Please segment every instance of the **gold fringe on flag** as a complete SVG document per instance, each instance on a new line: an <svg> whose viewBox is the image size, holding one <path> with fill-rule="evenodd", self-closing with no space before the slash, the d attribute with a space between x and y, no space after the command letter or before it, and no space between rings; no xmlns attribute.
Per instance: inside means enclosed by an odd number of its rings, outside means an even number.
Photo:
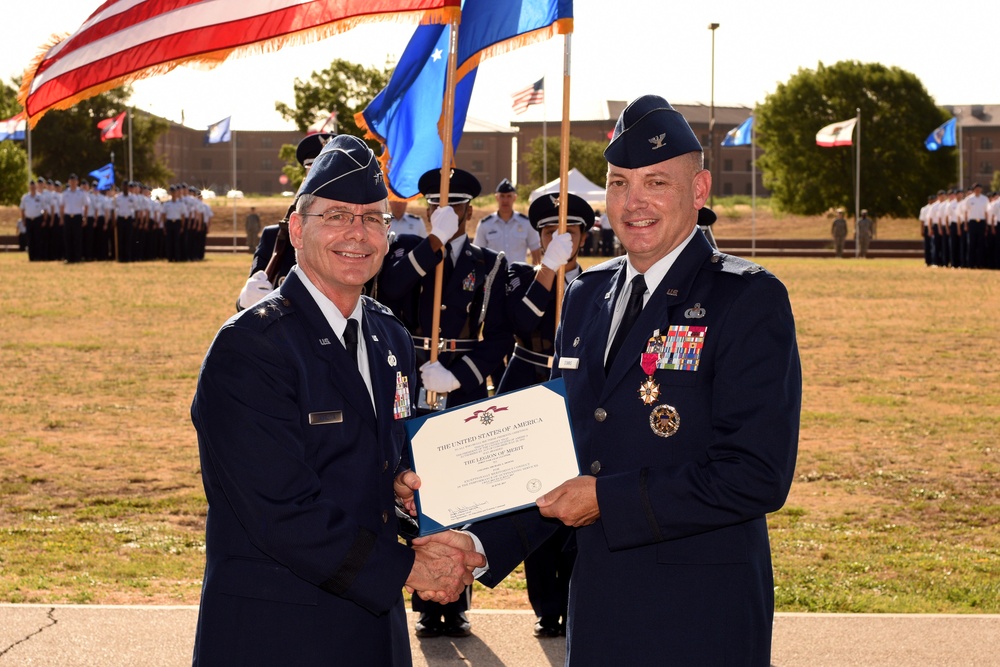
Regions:
<svg viewBox="0 0 1000 667"><path fill-rule="evenodd" d="M32 113L28 111L29 93L36 73L49 51L71 35L54 35L44 44L25 70L17 99L26 112L28 125L33 128L46 112L53 109L68 109L82 101L106 91L154 76L165 74L182 65L210 70L228 59L275 52L283 48L310 44L349 30L362 24L379 22L414 23L414 12L388 12L386 13L351 17L254 43L203 53L151 66L99 83ZM457 6L431 10L421 10L420 24L447 24L460 17L460 10Z"/></svg>

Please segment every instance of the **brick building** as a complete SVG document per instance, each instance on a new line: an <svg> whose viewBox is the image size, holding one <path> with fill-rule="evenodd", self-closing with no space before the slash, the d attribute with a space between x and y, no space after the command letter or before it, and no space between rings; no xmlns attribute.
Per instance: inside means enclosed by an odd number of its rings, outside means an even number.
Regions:
<svg viewBox="0 0 1000 667"><path fill-rule="evenodd" d="M168 121L169 129L157 138L154 150L157 155L174 174L174 181L188 183L203 189L210 189L221 195L233 188L233 142L204 145L205 130L191 128ZM297 131L234 131L236 154L236 188L248 194L274 195L289 188L279 181L285 163L278 157L282 144L297 144L303 135Z"/></svg>
<svg viewBox="0 0 1000 667"><path fill-rule="evenodd" d="M684 115L705 149L706 166L712 170L714 195L723 196L751 193L752 171L752 152L750 146L728 147L719 146L726 133L740 124L751 114L751 108L715 106L714 158L718 163L717 168L712 166L709 131L710 109L707 105L673 104L674 108ZM605 119L572 121L572 135L581 139L605 143L609 140L617 119L628 102L608 100L607 104L608 112ZM524 155L532 140L542 135L542 122L513 122L518 129L518 155ZM518 161L518 183L526 183L530 180L527 163L523 160ZM547 132L549 136L559 136L560 122L548 122ZM763 188L760 172L757 172L757 194L764 196L770 193Z"/></svg>

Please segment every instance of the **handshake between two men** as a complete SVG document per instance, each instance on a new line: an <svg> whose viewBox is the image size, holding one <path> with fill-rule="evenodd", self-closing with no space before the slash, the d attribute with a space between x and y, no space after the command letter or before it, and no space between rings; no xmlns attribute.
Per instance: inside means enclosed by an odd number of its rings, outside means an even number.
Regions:
<svg viewBox="0 0 1000 667"><path fill-rule="evenodd" d="M412 570L405 584L407 591L425 600L441 603L457 600L465 586L473 583L475 570L487 566L486 557L477 551L473 538L467 532L448 530L427 536L412 539L412 546L416 554ZM541 516L557 519L568 526L579 527L593 524L600 516L596 491L596 477L584 475L568 480L536 500ZM412 517L417 515L414 493L420 486L420 478L415 472L407 470L400 474L394 482L394 491L405 509Z"/></svg>

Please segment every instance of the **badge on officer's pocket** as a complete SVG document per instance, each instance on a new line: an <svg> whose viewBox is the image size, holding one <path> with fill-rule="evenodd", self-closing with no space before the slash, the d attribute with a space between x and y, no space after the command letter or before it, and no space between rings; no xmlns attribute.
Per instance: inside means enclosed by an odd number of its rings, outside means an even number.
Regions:
<svg viewBox="0 0 1000 667"><path fill-rule="evenodd" d="M343 420L343 412L340 410L336 410L332 411L326 411L309 413L308 419L310 425L319 425L341 423Z"/></svg>

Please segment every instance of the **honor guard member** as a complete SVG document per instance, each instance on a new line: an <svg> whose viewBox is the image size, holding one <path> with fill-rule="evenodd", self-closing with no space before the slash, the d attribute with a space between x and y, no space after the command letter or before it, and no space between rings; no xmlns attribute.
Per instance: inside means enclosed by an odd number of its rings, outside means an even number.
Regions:
<svg viewBox="0 0 1000 667"><path fill-rule="evenodd" d="M290 211L282 222L264 227L260 234L260 239L252 259L249 276L238 297L237 310L248 308L275 288L265 272L275 254L275 250L281 224L287 221ZM307 177L314 160L335 135L330 133L318 133L305 136L296 146L296 159L305 170ZM279 285L295 263L295 254L285 244L281 248L275 261L278 263L274 280Z"/></svg>
<svg viewBox="0 0 1000 667"><path fill-rule="evenodd" d="M998 224L1000 224L1000 193L996 192L990 192L989 195L991 202L988 212L987 223L987 259L989 268L996 269L1000 268L1000 236L998 236Z"/></svg>
<svg viewBox="0 0 1000 667"><path fill-rule="evenodd" d="M546 382L551 374L555 336L555 281L560 267L565 267L564 279L568 285L582 270L576 258L588 241L588 234L596 219L595 212L585 200L571 193L567 197L567 231L559 235L558 228L561 203L557 195L543 194L532 203L528 212L530 222L539 235L543 254L539 267L515 261L509 265L507 299L508 315L514 329L516 345L499 386L499 394ZM557 637L565 634L569 584L575 553L572 529L562 525L554 534L524 559L524 566L529 600L537 618L533 631L535 637Z"/></svg>
<svg viewBox="0 0 1000 667"><path fill-rule="evenodd" d="M846 219L844 217L844 208L838 208L836 212L836 216L832 223L831 232L834 241L835 251L835 256L839 258L843 257L845 241L848 233L848 227Z"/></svg>
<svg viewBox="0 0 1000 667"><path fill-rule="evenodd" d="M187 208L180 198L178 187L175 183L168 187L170 199L163 204L165 221L166 243L166 255L169 262L179 262L182 255L182 241L181 230L187 221Z"/></svg>
<svg viewBox="0 0 1000 667"><path fill-rule="evenodd" d="M45 210L44 199L38 188L38 184L32 179L29 183L29 191L22 196L19 206L21 218L24 222L26 229L29 261L38 261L41 242L42 226L45 220Z"/></svg>
<svg viewBox="0 0 1000 667"><path fill-rule="evenodd" d="M94 210L95 206L94 196L96 191L91 190L90 183L84 178L79 185L80 189L84 192L87 197L88 205L86 213L82 220L81 239L81 259L85 261L92 261L92 255L95 219L95 214Z"/></svg>
<svg viewBox="0 0 1000 667"><path fill-rule="evenodd" d="M933 205L936 199L935 195L928 195L927 202L919 211L918 219L920 223L920 230L923 243L925 264L928 266L933 266L933 239L931 227L931 220L930 216Z"/></svg>
<svg viewBox="0 0 1000 667"><path fill-rule="evenodd" d="M506 177L496 187L496 195L498 211L480 220L476 232L474 242L477 246L503 252L509 262L523 262L530 250L531 264L538 264L541 254L539 235L531 225L526 216L514 210L513 206L516 200L516 190Z"/></svg>
<svg viewBox="0 0 1000 667"><path fill-rule="evenodd" d="M46 222L43 227L42 240L42 251L40 259L47 260L55 260L62 251L58 250L62 247L61 230L59 211L59 191L53 179L47 179L46 184Z"/></svg>
<svg viewBox="0 0 1000 667"><path fill-rule="evenodd" d="M415 374L412 340L390 311L362 294L363 286L377 271L387 251L387 194L375 155L360 139L343 134L327 145L300 189L289 223L290 240L300 261L277 291L223 324L203 363L191 412L198 436L204 487L209 506L206 533L207 557L194 651L193 665L319 665L337 663L386 667L409 667L411 660L402 587L445 601L459 596L483 558L436 542L412 549L397 540L396 502L413 509L413 492L420 480L408 469L404 421L412 409Z"/></svg>
<svg viewBox="0 0 1000 667"><path fill-rule="evenodd" d="M390 200L389 205L392 216L392 221L390 224L390 234L396 237L406 234L417 236L424 239L428 234L424 220L417 216L407 212L407 202L400 200Z"/></svg>
<svg viewBox="0 0 1000 667"><path fill-rule="evenodd" d="M198 225L195 244L195 255L194 259L199 260L204 259L208 233L214 213L209 205L204 202L200 190L194 190L195 200L198 207L199 213L196 219Z"/></svg>
<svg viewBox="0 0 1000 667"><path fill-rule="evenodd" d="M968 260L967 265L972 268L986 268L986 227L987 211L990 204L989 198L982 194L983 189L981 184L975 183L972 188L973 193L966 198L964 208L968 242Z"/></svg>
<svg viewBox="0 0 1000 667"><path fill-rule="evenodd" d="M65 258L68 263L74 263L82 261L82 238L83 222L88 213L89 199L85 191L79 188L79 181L76 173L68 175L68 190L62 194L60 209L60 215L63 225L65 244Z"/></svg>
<svg viewBox="0 0 1000 667"><path fill-rule="evenodd" d="M554 531L550 517L576 527L577 556L570 588L567 665L584 666L669 664L715 666L769 665L775 591L765 515L783 506L794 474L801 400L801 375L792 313L786 289L771 273L746 260L714 251L695 225L711 190L711 175L703 166L703 148L685 119L661 97L644 96L625 107L604 156L608 159L607 214L627 254L587 270L568 287L556 341L553 375L563 378L581 474L538 498L538 508L476 523L467 530L480 539L489 569L478 580L493 587L543 538ZM456 547L474 541L460 534Z"/></svg>
<svg viewBox="0 0 1000 667"><path fill-rule="evenodd" d="M946 209L946 218L948 241L948 258L947 265L957 269L961 266L961 246L962 242L961 233L960 210L960 190L953 188L949 190L949 197Z"/></svg>
<svg viewBox="0 0 1000 667"><path fill-rule="evenodd" d="M874 223L868 216L868 210L862 209L860 213L861 216L856 225L856 229L857 241L859 245L859 256L863 258L867 258L870 243L875 234L875 227Z"/></svg>
<svg viewBox="0 0 1000 667"><path fill-rule="evenodd" d="M465 231L472 214L471 200L478 196L481 186L472 173L459 169L452 169L447 206L440 206L440 168L423 173L417 186L427 201L431 231L425 239L411 234L397 237L391 246L378 280L378 293L407 326L415 343L421 390L447 394L446 406L450 408L487 397L487 378L499 368L512 343L512 332L505 313L507 266L502 254L471 243ZM413 609L421 614L416 625L416 635L423 638L444 635L458 637L471 635L471 626L465 613L471 604L471 587L458 602L442 605L413 598ZM440 311L439 356L437 362L429 363L436 266L445 261Z"/></svg>
<svg viewBox="0 0 1000 667"><path fill-rule="evenodd" d="M119 262L132 262L132 252L135 217L135 203L131 195L132 181L125 183L121 191L115 198L116 231L117 243L117 258Z"/></svg>

